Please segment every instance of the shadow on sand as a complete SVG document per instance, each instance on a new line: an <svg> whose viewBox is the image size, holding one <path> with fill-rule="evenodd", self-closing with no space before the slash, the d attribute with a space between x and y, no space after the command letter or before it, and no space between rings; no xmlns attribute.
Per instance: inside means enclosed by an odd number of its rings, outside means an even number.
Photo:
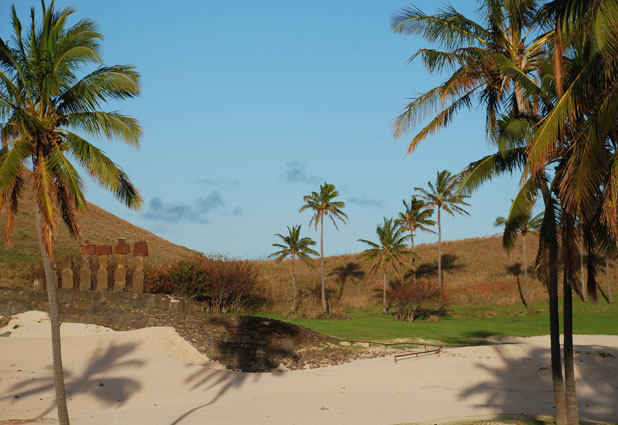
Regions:
<svg viewBox="0 0 618 425"><path fill-rule="evenodd" d="M107 406L121 406L137 391L141 388L141 384L135 380L121 377L106 377L116 369L122 370L131 367L138 368L144 366L144 362L140 360L126 360L126 357L138 347L140 343L127 343L117 344L113 343L106 347L100 347L91 357L83 373L77 375L65 366L64 373L66 394L67 400L78 394L89 394ZM52 367L48 366L51 374L42 381L28 381L15 384L10 390L19 393L20 399L27 403L28 398L54 390L53 374ZM56 408L55 400L51 405L37 416L37 420Z"/></svg>
<svg viewBox="0 0 618 425"><path fill-rule="evenodd" d="M458 397L463 400L481 395L486 400L476 406L494 408L506 416L518 415L522 417L528 414L554 416L554 408L550 364L549 349L532 346L525 357L509 357L504 347L495 346L494 350L503 363L501 367L489 367L480 360L475 367L487 373L490 378L475 383L461 393ZM614 422L618 421L618 382L615 378L615 365L618 360L618 349L591 345L576 345L577 387L580 418L587 421ZM544 406L540 412L538 406Z"/></svg>
<svg viewBox="0 0 618 425"><path fill-rule="evenodd" d="M217 389L213 397L207 402L197 406L187 411L170 423L170 425L175 425L179 424L191 414L201 409L212 405L231 389L237 389L250 380L254 382L260 379L261 374L255 373L240 372L225 370L217 370L206 368L202 368L191 374L183 382L188 385L191 390L200 390L206 392Z"/></svg>

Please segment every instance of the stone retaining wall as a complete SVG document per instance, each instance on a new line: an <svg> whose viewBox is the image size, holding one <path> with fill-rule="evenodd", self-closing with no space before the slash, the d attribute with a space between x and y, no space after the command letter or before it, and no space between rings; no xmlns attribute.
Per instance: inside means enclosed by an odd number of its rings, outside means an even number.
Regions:
<svg viewBox="0 0 618 425"><path fill-rule="evenodd" d="M153 309L179 313L183 313L195 311L202 311L203 307L198 304L188 300L176 298L170 295L121 292L105 292L68 290L58 289L58 296L59 307L61 316L71 316L83 314L96 314L105 311L110 304L122 307L142 309ZM0 288L0 315L12 315L31 310L48 310L48 300L46 291L38 291L20 290Z"/></svg>
<svg viewBox="0 0 618 425"><path fill-rule="evenodd" d="M300 360L299 353L305 350L339 343L336 339L305 328L276 320L250 316L232 316L208 314L201 311L202 307L197 303L160 294L141 294L122 292L107 292L59 290L58 295L61 320L67 322L89 323L109 327L116 330L128 330L152 326L173 326L181 336L210 358L218 361L230 369L251 372L263 372L272 370L282 363L296 363ZM7 316L30 310L47 310L48 306L46 291L0 289L0 315Z"/></svg>

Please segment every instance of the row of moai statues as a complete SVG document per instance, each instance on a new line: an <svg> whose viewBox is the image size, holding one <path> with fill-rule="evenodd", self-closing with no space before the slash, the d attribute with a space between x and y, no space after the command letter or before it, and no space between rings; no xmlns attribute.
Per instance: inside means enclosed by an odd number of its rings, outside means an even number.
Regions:
<svg viewBox="0 0 618 425"><path fill-rule="evenodd" d="M127 255L131 253L131 248L124 238L119 238L116 246L91 244L87 239L81 247L83 259L79 274L79 290L90 290L92 285L90 262L90 256L95 254L98 258L98 266L95 289L99 291L108 290L109 277L108 273L109 257L112 253L116 255L116 269L114 270L113 291L127 291ZM135 267L132 277L131 293L141 293L144 289L144 257L148 256L148 250L146 241L135 241L132 254L135 259ZM71 262L69 258L62 267L61 276L62 289L73 289L75 283Z"/></svg>

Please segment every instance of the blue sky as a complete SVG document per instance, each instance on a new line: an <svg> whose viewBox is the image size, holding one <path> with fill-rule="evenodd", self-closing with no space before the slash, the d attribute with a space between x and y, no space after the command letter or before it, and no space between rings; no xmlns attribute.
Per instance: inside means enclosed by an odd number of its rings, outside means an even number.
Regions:
<svg viewBox="0 0 618 425"><path fill-rule="evenodd" d="M325 181L336 185L350 220L337 231L331 225L325 229L325 255L359 252L364 247L356 239L374 239L376 224L397 214L416 186L425 186L442 168L455 172L491 151L485 139L483 110L461 113L449 128L426 140L414 154L406 156L408 137L395 142L390 125L408 98L430 89L440 81L440 75L429 75L418 61L406 66L406 59L426 43L421 38L394 34L389 27L392 15L410 2L387 0L363 1L195 1L167 2L106 0L96 1L56 1L58 7L70 5L78 10L76 16L94 19L104 37L102 56L106 64L135 64L142 75L142 97L108 106L138 118L145 131L139 152L119 142L101 141L99 145L131 176L146 201L141 212L129 211L93 183L88 183L88 200L131 222L176 243L207 253L217 253L246 258L260 258L271 252L276 233L286 233L286 226L303 224L303 233L319 242L319 233L308 227L310 212L298 213L304 197ZM471 197L470 216L444 217L443 238L448 240L496 234L493 222L498 215L505 215L518 186L518 178L503 177L487 185ZM3 39L9 35L9 6L3 1L0 17ZM17 5L22 21L27 21L29 6L40 7L38 2L21 0ZM453 4L466 15L474 14L475 2L459 0ZM428 12L436 10L434 1L418 1L413 4ZM416 243L435 242L435 234L418 234Z"/></svg>

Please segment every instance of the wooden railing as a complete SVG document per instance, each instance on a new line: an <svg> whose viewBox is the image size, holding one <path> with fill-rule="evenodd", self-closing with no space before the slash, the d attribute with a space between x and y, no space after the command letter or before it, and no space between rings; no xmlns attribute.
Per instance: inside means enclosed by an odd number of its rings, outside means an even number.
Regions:
<svg viewBox="0 0 618 425"><path fill-rule="evenodd" d="M356 344L366 346L370 348L373 346L381 346L385 348L396 348L401 347L402 350L406 350L407 346L411 349L418 348L414 351L408 351L404 353L394 355L395 364L399 360L427 355L438 354L442 351L443 345L438 346L438 345L424 343L406 342L387 343L371 341L353 340L339 339L339 343L345 343L353 346ZM424 347L421 351L420 347Z"/></svg>
<svg viewBox="0 0 618 425"><path fill-rule="evenodd" d="M396 364L398 360L410 358L414 355L417 359L419 356L438 354L442 351L443 346L438 346L435 348L427 349L427 345L424 345L424 350L414 351L404 353L393 356ZM435 345L430 347L436 347Z"/></svg>

